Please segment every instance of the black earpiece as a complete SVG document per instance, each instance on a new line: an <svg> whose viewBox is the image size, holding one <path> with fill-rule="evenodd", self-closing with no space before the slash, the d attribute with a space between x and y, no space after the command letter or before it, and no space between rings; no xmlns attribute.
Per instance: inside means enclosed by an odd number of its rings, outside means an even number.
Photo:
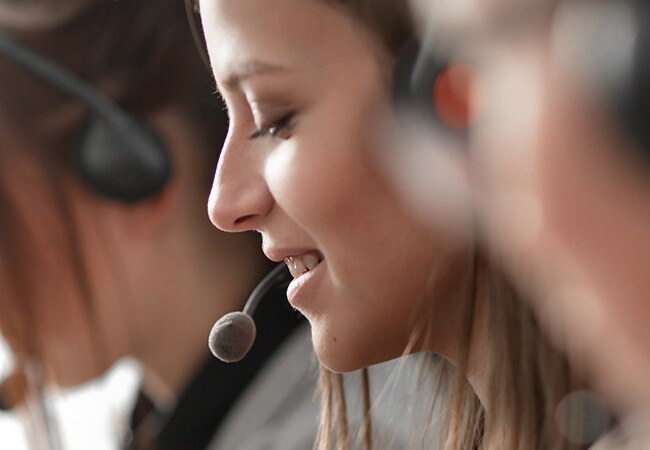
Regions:
<svg viewBox="0 0 650 450"><path fill-rule="evenodd" d="M630 40L626 42L627 48L611 56L603 46L599 46L595 49L604 60L601 68L605 74L601 77L604 81L607 94L611 101L624 129L630 137L640 148L645 157L650 161L650 5L646 0L624 1L631 23L625 23L610 21L604 21L606 27L612 27L608 34L615 36L631 36ZM631 29L617 29L628 24ZM613 70L612 63L620 66Z"/></svg>
<svg viewBox="0 0 650 450"><path fill-rule="evenodd" d="M37 76L83 103L89 110L89 117L78 139L73 164L79 176L89 188L100 194L112 199L128 203L138 202L149 198L162 190L171 176L171 160L170 155L158 135L149 127L103 95L87 83L58 66L53 62L16 42L0 32L0 54Z"/></svg>
<svg viewBox="0 0 650 450"><path fill-rule="evenodd" d="M129 203L141 201L151 197L161 191L167 183L171 174L171 163L169 154L155 132L134 118L121 111L120 115L113 114L110 120L98 114L90 118L85 125L79 138L75 161L74 161L78 175L90 188L107 197Z"/></svg>
<svg viewBox="0 0 650 450"><path fill-rule="evenodd" d="M613 0L589 2L561 2L555 12L552 42L556 47L556 54L561 56L564 65L575 73L580 83L587 87L591 95L599 99L612 119L612 125L620 130L634 145L625 147L633 150L635 154L650 162L650 4L645 0Z"/></svg>
<svg viewBox="0 0 650 450"><path fill-rule="evenodd" d="M394 106L399 110L404 107L413 108L426 114L434 114L432 101L433 95L433 86L436 78L444 66L444 63L438 62L423 50L418 40L410 38L402 47L397 56L393 72L393 96Z"/></svg>

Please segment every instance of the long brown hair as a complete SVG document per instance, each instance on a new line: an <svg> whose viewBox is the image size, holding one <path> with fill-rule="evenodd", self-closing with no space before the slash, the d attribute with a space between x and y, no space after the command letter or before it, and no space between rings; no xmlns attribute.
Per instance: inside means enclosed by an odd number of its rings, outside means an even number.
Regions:
<svg viewBox="0 0 650 450"><path fill-rule="evenodd" d="M106 363L104 339L92 324L96 323L96 313L87 275L82 246L62 180L75 174L70 155L76 134L84 122L88 111L67 95L14 64L6 63L0 54L0 121L3 130L0 143L0 212L0 329L13 354L17 374L37 373L28 382L31 397L40 398L45 382L42 372L28 367L43 360L42 350L34 332L34 304L49 301L34 291L40 275L32 262L41 260L40 249L35 246L35 236L25 212L29 208L37 211L44 204L23 205L8 188L4 174L11 162L11 153L20 153L31 159L50 196L39 201L49 203L56 216L46 218L57 222L63 231L56 239L62 265L72 274L93 339L93 349L98 373L102 372ZM144 116L172 102L178 105L193 122L206 144L197 154L206 171L195 175L205 179L206 197L218 151L217 144L226 134L227 120L218 100L210 95L214 90L212 79L197 54L180 0L130 0L123 2L88 2L87 7L54 28L34 30L8 29L3 30L23 45L52 59L60 66L92 85L113 101L137 116ZM4 385L0 400L11 403L22 400L25 383ZM20 188L30 192L30 183L26 180Z"/></svg>
<svg viewBox="0 0 650 450"><path fill-rule="evenodd" d="M432 377L419 381L430 382L434 387L427 423L432 422L434 411L439 414L444 411L441 448L446 450L505 449L548 449L567 450L580 448L562 437L555 425L554 410L567 394L582 387L580 379L570 368L565 357L550 346L543 337L534 316L524 301L520 299L505 278L496 270L491 269L488 262L478 259L470 272L466 285L466 303L461 332L460 358L455 367L441 357L425 369ZM320 429L316 445L318 449L350 449L350 437L355 435L349 429L342 375L333 373L321 366L319 385L322 403ZM488 350L487 408L481 403L469 384L466 377L477 308L488 308ZM372 405L364 401L362 414L365 419L361 435L366 449L371 448L370 420ZM412 342L430 334L425 322L431 311L424 311L422 328L415 328ZM573 419L579 424L583 411L576 410ZM436 448L433 443L421 442L420 448ZM367 397L368 384L366 378L361 387ZM412 430L425 436L428 430ZM435 408L442 400L445 407Z"/></svg>
<svg viewBox="0 0 650 450"><path fill-rule="evenodd" d="M435 364L436 377L431 377L430 381L435 384L434 392L445 394L431 400L430 416L434 415L434 405L440 398L444 398L446 414L441 447L447 450L503 449L540 450L546 449L569 450L577 447L564 439L555 426L553 414L558 403L570 392L580 386L578 378L572 371L564 356L548 346L529 307L520 299L511 285L489 260L476 251L464 284L466 304L461 327L460 358L456 367L441 359ZM393 54L414 32L407 1L345 0L327 0L336 5L342 5L367 28L374 32ZM322 403L320 429L316 445L321 450L332 448L349 449L351 444L342 376L321 367L320 386ZM488 354L487 407L483 406L466 379L466 375L478 308L484 308L488 318ZM365 449L371 448L370 406L364 401L362 435ZM426 322L423 327L414 330L414 340L428 334ZM435 443L422 442L421 448L437 448ZM367 395L368 385L365 375L361 388ZM431 312L425 311L421 316L425 321Z"/></svg>

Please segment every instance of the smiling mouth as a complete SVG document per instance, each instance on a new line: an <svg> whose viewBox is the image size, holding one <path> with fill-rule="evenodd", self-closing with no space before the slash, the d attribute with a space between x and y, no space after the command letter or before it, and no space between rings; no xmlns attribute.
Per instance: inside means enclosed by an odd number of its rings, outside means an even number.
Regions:
<svg viewBox="0 0 650 450"><path fill-rule="evenodd" d="M285 262L290 272L294 279L314 269L324 258L320 252L316 251L311 251L298 256L291 256L284 259Z"/></svg>

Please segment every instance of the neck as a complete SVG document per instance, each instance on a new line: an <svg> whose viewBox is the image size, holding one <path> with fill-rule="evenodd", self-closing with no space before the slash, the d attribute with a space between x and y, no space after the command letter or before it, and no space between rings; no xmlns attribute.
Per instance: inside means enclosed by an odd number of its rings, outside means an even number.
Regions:
<svg viewBox="0 0 650 450"><path fill-rule="evenodd" d="M475 392L482 405L486 408L488 404L489 364L490 353L489 314L489 302L485 294L487 287L485 281L479 275L477 279L476 293L469 293L470 296L476 296L473 308L472 324L468 324L468 293L466 289L457 289L455 293L446 292L442 294L449 298L445 299L446 309L442 311L437 310L428 328L433 331L428 335L424 349L441 355L456 367L460 368L465 367L464 375ZM468 277L462 280L456 280L462 285L467 286ZM471 342L464 343L471 329Z"/></svg>

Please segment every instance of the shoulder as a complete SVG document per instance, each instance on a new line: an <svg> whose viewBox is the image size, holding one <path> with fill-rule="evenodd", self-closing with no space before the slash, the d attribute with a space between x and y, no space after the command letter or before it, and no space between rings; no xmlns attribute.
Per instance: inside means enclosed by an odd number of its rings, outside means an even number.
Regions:
<svg viewBox="0 0 650 450"><path fill-rule="evenodd" d="M305 323L297 327L294 331L273 354L240 398L222 425L219 432L209 448L214 449L281 449L285 450L311 448L316 434L318 420L319 406L314 397L318 373L316 360L311 343L309 325Z"/></svg>

